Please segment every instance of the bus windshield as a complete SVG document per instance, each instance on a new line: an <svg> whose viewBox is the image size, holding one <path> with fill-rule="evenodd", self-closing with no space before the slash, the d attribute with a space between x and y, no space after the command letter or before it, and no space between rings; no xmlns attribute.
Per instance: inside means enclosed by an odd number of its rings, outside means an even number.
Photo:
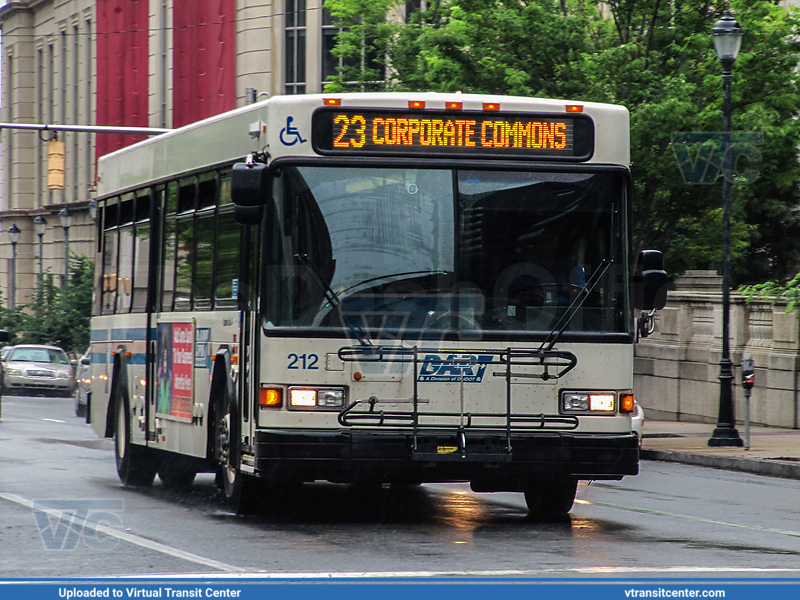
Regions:
<svg viewBox="0 0 800 600"><path fill-rule="evenodd" d="M268 226L273 229L265 257L264 309L267 327L341 328L344 333L360 330L371 340L437 337L452 333L466 340L505 332L550 332L577 298L584 301L571 320L566 331L630 333L623 241L626 179L619 171L582 172L298 166L282 166L275 168Z"/></svg>

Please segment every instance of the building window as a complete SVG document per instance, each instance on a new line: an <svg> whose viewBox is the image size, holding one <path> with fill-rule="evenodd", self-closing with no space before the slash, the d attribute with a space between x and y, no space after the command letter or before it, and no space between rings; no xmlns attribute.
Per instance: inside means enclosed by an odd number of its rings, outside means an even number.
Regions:
<svg viewBox="0 0 800 600"><path fill-rule="evenodd" d="M46 194L47 188L47 158L46 145L42 143L37 145L37 207L45 206L47 198ZM37 53L37 100L36 104L37 116L36 122L41 123L46 123L45 114L45 60L43 47L39 47Z"/></svg>
<svg viewBox="0 0 800 600"><path fill-rule="evenodd" d="M338 76L338 71L340 64L340 58L332 54L336 44L336 37L340 30L335 26L333 17L328 8L323 8L322 19L322 78L323 88L326 83L330 82L330 78Z"/></svg>
<svg viewBox="0 0 800 600"><path fill-rule="evenodd" d="M405 4L406 14L406 22L409 22L410 18L414 13L427 11L427 0L406 0Z"/></svg>
<svg viewBox="0 0 800 600"><path fill-rule="evenodd" d="M72 58L73 62L72 84L72 122L77 125L81 123L80 106L80 85L81 81L80 72L80 31L78 25L74 25L72 32L73 36ZM73 201L84 200L81 193L80 168L80 139L86 135L77 133L72 135L72 149L73 193Z"/></svg>
<svg viewBox="0 0 800 600"><path fill-rule="evenodd" d="M306 11L305 0L285 0L285 94L305 94L306 72Z"/></svg>
<svg viewBox="0 0 800 600"><path fill-rule="evenodd" d="M323 89L326 84L331 82L331 78L338 77L342 69L348 67L359 69L363 72L367 68L379 73L383 72L384 67L379 59L377 51L368 44L369 39L364 41L361 45L361 56L357 58L344 58L334 55L333 50L337 44L336 36L343 30L337 26L335 19L328 9L323 7L322 20L322 83ZM369 91L372 86L381 87L381 81L373 81L362 83L355 81L347 81L346 85L360 91Z"/></svg>
<svg viewBox="0 0 800 600"><path fill-rule="evenodd" d="M5 173L3 174L7 199L5 205L5 209L9 209L16 208L14 178L13 170L14 164L14 145L13 130L7 129L4 133L3 148L6 158ZM14 90L16 84L14 76L13 53L9 51L6 58L4 67L6 75L6 90ZM6 121L13 122L15 118L14 104L13 100L7 103L6 114Z"/></svg>
<svg viewBox="0 0 800 600"><path fill-rule="evenodd" d="M94 75L93 70L93 58L92 49L95 44L84 44L85 50L85 65L86 77L84 81L84 114L87 122L91 122L92 114L92 83ZM92 190L94 181L92 169L94 164L93 158L93 134L87 134L84 159L85 179L89 188L89 192ZM92 24L91 20L86 20L86 39L92 40Z"/></svg>

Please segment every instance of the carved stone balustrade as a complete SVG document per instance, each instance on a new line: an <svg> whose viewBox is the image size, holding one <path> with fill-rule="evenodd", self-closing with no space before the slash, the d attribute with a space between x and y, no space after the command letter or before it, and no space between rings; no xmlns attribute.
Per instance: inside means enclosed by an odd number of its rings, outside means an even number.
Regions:
<svg viewBox="0 0 800 600"><path fill-rule="evenodd" d="M657 419L717 423L719 401L719 363L721 355L722 309L721 278L713 271L690 271L675 280L666 308L657 314L655 334L638 342L635 352L634 381L636 398L643 407L647 418ZM746 352L752 354L756 367L756 383L752 393L750 413L751 423L777 427L800 428L800 330L796 313L785 314L786 304L773 305L768 301L753 301L749 305L741 294L732 291L730 307L731 358L734 363L734 404L737 423L741 424L744 417L745 400L742 387L740 366L742 354Z"/></svg>

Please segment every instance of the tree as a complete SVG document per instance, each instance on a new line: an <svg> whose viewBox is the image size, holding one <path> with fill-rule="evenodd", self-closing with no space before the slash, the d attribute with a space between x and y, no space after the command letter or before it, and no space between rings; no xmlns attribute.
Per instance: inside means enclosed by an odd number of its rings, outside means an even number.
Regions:
<svg viewBox="0 0 800 600"><path fill-rule="evenodd" d="M337 43L332 53L342 60L342 65L337 76L326 87L326 92L359 91L379 91L387 88L386 73L386 57L396 28L387 18L389 11L398 4L398 0L338 0L326 3L340 30L336 37Z"/></svg>
<svg viewBox="0 0 800 600"><path fill-rule="evenodd" d="M676 160L676 150L693 159L703 158L701 145L678 147L673 144L674 132L719 132L722 127L722 75L709 32L728 6L724 0L473 0L430 0L427 9L383 32L386 55L387 89L451 92L455 91L551 97L624 104L631 113L631 129L635 250L649 247L663 250L669 271L674 275L691 268L708 268L721 263L721 171L711 178L715 185L695 185L686 182ZM739 161L739 169L757 169L761 175L749 185L734 185L732 232L733 282L787 277L800 263L800 220L794 209L800 202L797 148L800 143L800 99L797 66L800 61L800 19L773 0L731 0L731 7L745 34L733 79L733 130L762 134L761 162ZM357 0L326 0L326 6L354 22ZM385 17L393 2L381 2ZM369 20L377 22L377 13L370 13Z"/></svg>
<svg viewBox="0 0 800 600"><path fill-rule="evenodd" d="M28 305L18 307L12 311L0 305L0 326L10 332L11 344L43 344L59 346L68 351L83 352L89 344L92 295L93 291L94 264L92 260L85 256L72 255L70 259L70 273L69 286L65 289L55 285L53 273L46 272L41 281L34 289Z"/></svg>
<svg viewBox="0 0 800 600"><path fill-rule="evenodd" d="M13 309L11 309L5 306L4 300L2 292L0 292L0 328L8 331L9 335L9 344L13 345L15 338L21 329L22 319L22 314L23 306L18 306Z"/></svg>

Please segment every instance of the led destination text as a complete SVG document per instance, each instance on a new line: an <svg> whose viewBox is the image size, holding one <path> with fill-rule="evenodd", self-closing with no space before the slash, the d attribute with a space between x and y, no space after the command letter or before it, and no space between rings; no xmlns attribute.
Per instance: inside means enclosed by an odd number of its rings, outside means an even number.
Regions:
<svg viewBox="0 0 800 600"><path fill-rule="evenodd" d="M434 114L430 116L399 111L364 111L318 111L314 116L314 144L316 149L325 153L444 154L458 153L545 156L587 159L593 148L593 128L590 121L572 116L532 115Z"/></svg>
<svg viewBox="0 0 800 600"><path fill-rule="evenodd" d="M492 148L539 148L561 150L567 149L567 122L511 122L504 120L483 121L479 125L477 120L466 120L403 118L387 118L375 117L368 122L363 115L348 116L339 114L334 119L334 124L340 126L334 142L334 148L361 148L366 144L368 128L372 144L416 146L458 146Z"/></svg>

